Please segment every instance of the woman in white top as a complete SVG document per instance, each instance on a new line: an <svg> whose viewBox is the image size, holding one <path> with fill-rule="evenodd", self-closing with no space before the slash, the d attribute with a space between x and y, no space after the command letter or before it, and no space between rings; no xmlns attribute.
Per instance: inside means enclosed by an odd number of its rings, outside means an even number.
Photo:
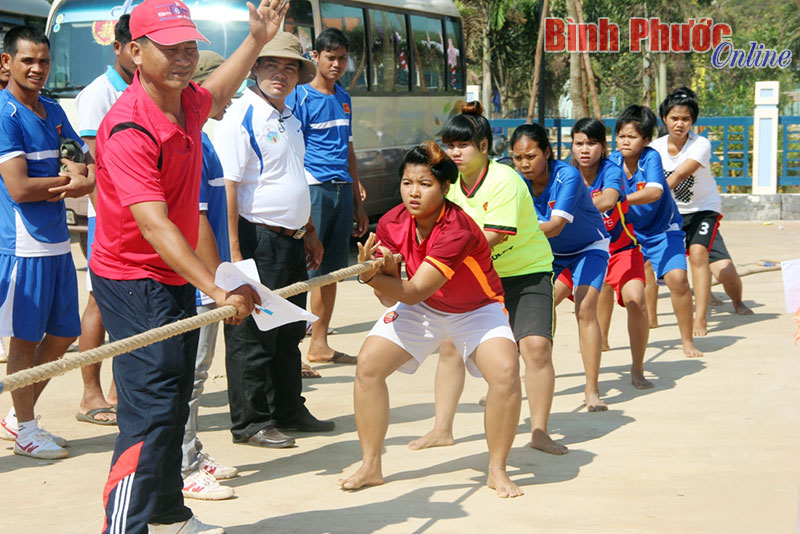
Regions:
<svg viewBox="0 0 800 534"><path fill-rule="evenodd" d="M732 263L727 255L714 255L713 250L721 218L721 199L716 182L710 170L711 144L707 138L698 135L691 131L699 114L699 106L694 91L685 87L677 89L662 102L659 108L661 118L669 134L657 139L649 145L660 153L667 181L671 188L680 214L683 218L683 230L686 235L686 245L691 267L695 298L694 337L707 335L707 313L709 304L711 280L710 257ZM733 298L735 309L746 308L741 301L741 289L737 298ZM730 269L720 265L721 269L714 269L730 278ZM733 275L738 279L736 272L732 269Z"/></svg>

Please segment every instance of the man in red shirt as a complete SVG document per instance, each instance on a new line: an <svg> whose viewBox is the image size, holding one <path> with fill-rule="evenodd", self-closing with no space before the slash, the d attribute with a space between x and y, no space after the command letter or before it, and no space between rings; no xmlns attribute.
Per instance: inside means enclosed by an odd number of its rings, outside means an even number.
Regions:
<svg viewBox="0 0 800 534"><path fill-rule="evenodd" d="M119 339L195 314L195 287L213 298L218 305L235 305L238 314L229 321L237 323L252 312L257 295L248 285L228 293L214 284L214 276L194 252L198 244L199 198L202 162L201 128L206 119L221 110L244 80L262 47L275 36L289 5L276 0L262 0L257 10L250 3L250 33L240 47L199 87L190 82L198 61L198 40L208 41L196 28L185 5L178 0L146 0L131 11L131 54L138 69L131 85L106 115L97 134L98 190L96 238L90 262L93 290L110 338ZM103 533L153 534L224 533L222 528L202 524L182 502L181 445L193 380L198 335L197 330L123 355L114 361L113 370L118 390L118 436L104 498L106 517Z"/></svg>

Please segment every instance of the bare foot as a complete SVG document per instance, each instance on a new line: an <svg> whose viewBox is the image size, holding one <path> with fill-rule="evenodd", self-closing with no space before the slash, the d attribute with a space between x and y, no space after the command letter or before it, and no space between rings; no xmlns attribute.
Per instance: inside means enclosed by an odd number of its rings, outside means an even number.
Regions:
<svg viewBox="0 0 800 534"><path fill-rule="evenodd" d="M607 340L603 340L601 346L601 351L606 352L604 351L609 351L611 350L609 342Z"/></svg>
<svg viewBox="0 0 800 534"><path fill-rule="evenodd" d="M599 394L595 393L588 393L588 391L585 395L585 401L587 408L587 412L600 412L607 411L608 409L607 405L599 399Z"/></svg>
<svg viewBox="0 0 800 534"><path fill-rule="evenodd" d="M736 314L741 315L752 315L755 313L742 302L733 304Z"/></svg>
<svg viewBox="0 0 800 534"><path fill-rule="evenodd" d="M709 304L711 306L721 306L723 303L723 301L719 299L712 294L710 295Z"/></svg>
<svg viewBox="0 0 800 534"><path fill-rule="evenodd" d="M337 483L342 490L354 490L366 486L382 485L384 481L380 467L374 468L368 468L363 464L356 473L346 479L338 479Z"/></svg>
<svg viewBox="0 0 800 534"><path fill-rule="evenodd" d="M568 448L565 446L555 441L545 432L540 429L535 429L532 433L532 437L530 445L533 448L549 454L558 455L563 455L568 453Z"/></svg>
<svg viewBox="0 0 800 534"><path fill-rule="evenodd" d="M488 471L487 486L492 489L496 490L497 495L502 498L513 498L523 495L524 493L518 486L511 481L506 472L504 467L492 467L490 466Z"/></svg>
<svg viewBox="0 0 800 534"><path fill-rule="evenodd" d="M649 327L650 329L654 329L658 327L658 322L657 318L652 317L650 318L649 319Z"/></svg>
<svg viewBox="0 0 800 534"><path fill-rule="evenodd" d="M643 372L639 371L634 371L632 368L631 373L631 380L634 387L641 390L654 388L654 384L645 378Z"/></svg>
<svg viewBox="0 0 800 534"><path fill-rule="evenodd" d="M694 344L693 342L684 342L683 345L684 353L685 357L690 358L694 358L703 357L704 355Z"/></svg>
<svg viewBox="0 0 800 534"><path fill-rule="evenodd" d="M408 444L409 448L413 450L418 450L435 447L446 446L450 446L454 445L454 441L452 431L448 432L442 432L434 429L423 436L413 441Z"/></svg>
<svg viewBox="0 0 800 534"><path fill-rule="evenodd" d="M707 335L707 324L705 319L695 319L693 325L693 337L703 337Z"/></svg>

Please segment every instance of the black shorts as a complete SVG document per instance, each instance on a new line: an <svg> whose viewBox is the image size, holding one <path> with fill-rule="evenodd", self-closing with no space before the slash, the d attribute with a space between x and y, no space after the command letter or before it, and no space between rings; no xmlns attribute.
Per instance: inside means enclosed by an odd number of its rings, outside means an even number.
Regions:
<svg viewBox="0 0 800 534"><path fill-rule="evenodd" d="M500 278L505 294L505 305L509 315L509 321L516 340L518 341L525 337L533 335L540 336L552 341L553 331L554 300L553 295L553 272L541 272L537 273Z"/></svg>
<svg viewBox="0 0 800 534"><path fill-rule="evenodd" d="M713 211L700 211L683 215L683 229L685 236L686 249L688 251L691 245L701 245L710 252L719 228L719 222L722 218L722 215Z"/></svg>
<svg viewBox="0 0 800 534"><path fill-rule="evenodd" d="M721 233L718 231L709 252L709 264L724 260L730 260L731 257L727 249Z"/></svg>

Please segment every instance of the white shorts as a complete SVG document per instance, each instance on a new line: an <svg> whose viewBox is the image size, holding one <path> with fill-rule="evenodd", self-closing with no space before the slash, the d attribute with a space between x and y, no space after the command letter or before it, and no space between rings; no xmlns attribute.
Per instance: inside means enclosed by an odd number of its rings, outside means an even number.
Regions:
<svg viewBox="0 0 800 534"><path fill-rule="evenodd" d="M398 370L408 374L414 373L422 362L445 340L450 339L461 355L470 374L476 377L482 376L473 359L469 357L482 342L495 338L506 338L516 343L503 305L495 302L469 312L461 313L447 313L436 310L422 303L411 306L399 303L388 309L372 328L368 336L378 336L389 340L409 353L414 358L401 366Z"/></svg>

